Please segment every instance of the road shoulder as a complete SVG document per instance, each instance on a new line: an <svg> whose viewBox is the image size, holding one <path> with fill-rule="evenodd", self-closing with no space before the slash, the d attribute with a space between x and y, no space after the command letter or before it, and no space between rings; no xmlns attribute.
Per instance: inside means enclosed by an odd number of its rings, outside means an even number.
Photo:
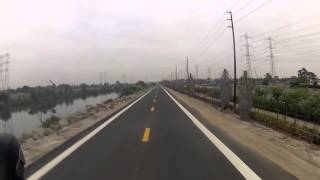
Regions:
<svg viewBox="0 0 320 180"><path fill-rule="evenodd" d="M252 122L241 121L236 115L229 113L224 113L217 110L209 104L199 100L169 89L170 93L178 100L184 104L186 104L192 109L196 110L198 115L202 116L207 125L216 127L219 130L228 135L231 139L247 148L281 167L286 171L301 179L318 179L320 176L320 152L319 147L294 139L284 134L282 134L259 124Z"/></svg>

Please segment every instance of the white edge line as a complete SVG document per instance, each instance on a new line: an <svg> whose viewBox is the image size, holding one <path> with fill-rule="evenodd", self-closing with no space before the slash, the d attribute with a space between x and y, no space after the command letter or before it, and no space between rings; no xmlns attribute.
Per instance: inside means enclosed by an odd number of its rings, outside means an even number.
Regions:
<svg viewBox="0 0 320 180"><path fill-rule="evenodd" d="M144 97L155 88L152 88L152 89L127 106L119 112L110 118L105 122L92 131L84 137L75 143L67 149L61 153L56 157L41 168L38 170L28 178L26 179L29 180L38 180L61 162L72 153L82 145L87 142L87 141L93 137L112 122L118 117L139 101Z"/></svg>
<svg viewBox="0 0 320 180"><path fill-rule="evenodd" d="M169 93L167 91L165 88L161 87L167 94L176 104L192 121L201 131L217 148L229 161L242 175L244 178L252 180L260 180L261 178L249 167L234 153L225 145L213 134L195 117L185 108Z"/></svg>

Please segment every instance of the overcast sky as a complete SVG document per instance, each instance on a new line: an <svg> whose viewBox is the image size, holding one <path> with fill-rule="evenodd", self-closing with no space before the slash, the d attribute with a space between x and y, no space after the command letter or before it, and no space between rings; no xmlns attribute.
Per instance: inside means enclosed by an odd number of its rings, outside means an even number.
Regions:
<svg viewBox="0 0 320 180"><path fill-rule="evenodd" d="M268 53L265 39L270 35L274 39L276 72L280 77L296 75L298 68L304 67L320 75L320 51L319 47L320 33L320 0L273 0L260 9L238 21L242 17L269 0L241 0L236 4L237 0L134 0L86 0L30 0L26 1L12 0L1 0L0 13L0 53L10 53L10 81L11 87L26 85L47 85L50 79L57 84L64 83L78 84L83 82L90 83L99 83L99 72L107 72L109 82L113 82L117 79L121 80L122 73L126 73L127 81L148 80L159 80L170 77L170 73L178 66L178 71L185 73L185 57L189 55L191 72L195 72L195 64L199 65L199 76L208 77L208 68L210 66L213 78L219 76L223 68L227 68L232 75L232 42L230 29L223 30L228 24L226 11L231 5L234 13L237 50L239 69L239 74L245 69L244 40L239 38L247 32L251 37L250 41L254 76L261 76L271 70L267 60ZM286 27L257 36L255 36L282 26Z"/></svg>

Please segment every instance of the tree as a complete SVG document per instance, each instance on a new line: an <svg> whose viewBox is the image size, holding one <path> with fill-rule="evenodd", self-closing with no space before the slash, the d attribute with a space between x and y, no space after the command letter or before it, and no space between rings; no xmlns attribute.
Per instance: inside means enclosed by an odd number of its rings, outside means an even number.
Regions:
<svg viewBox="0 0 320 180"><path fill-rule="evenodd" d="M144 87L146 86L145 82L140 80L141 81L139 81L135 84L142 87Z"/></svg>
<svg viewBox="0 0 320 180"><path fill-rule="evenodd" d="M278 118L278 114L281 106L280 103L280 97L281 97L283 93L283 89L275 87L274 86L271 90L272 96L276 103L274 108L275 108L277 114L277 118Z"/></svg>
<svg viewBox="0 0 320 180"><path fill-rule="evenodd" d="M264 78L263 81L263 85L269 85L272 80L272 75L270 73L266 73Z"/></svg>
<svg viewBox="0 0 320 180"><path fill-rule="evenodd" d="M303 69L298 70L298 78L300 83L309 83L311 82L316 84L316 82L318 79L315 73L311 72L310 72L305 68L301 68Z"/></svg>

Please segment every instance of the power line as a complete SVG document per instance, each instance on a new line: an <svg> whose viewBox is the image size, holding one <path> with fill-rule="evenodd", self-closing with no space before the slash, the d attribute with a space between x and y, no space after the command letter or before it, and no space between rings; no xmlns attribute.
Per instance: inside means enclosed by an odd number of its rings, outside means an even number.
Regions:
<svg viewBox="0 0 320 180"><path fill-rule="evenodd" d="M271 29L262 33L257 34L252 37L257 37L262 36L271 32L279 31L280 30L294 25L299 24L302 22L305 22L319 17L319 13L317 14L303 18L291 23L281 26L277 27L278 28Z"/></svg>
<svg viewBox="0 0 320 180"><path fill-rule="evenodd" d="M296 39L304 38L307 37L307 38L311 36L311 37L315 36L319 36L319 34L320 32L314 32L312 33L304 34L295 36L291 36L278 39L277 41L284 41L293 39L297 40Z"/></svg>
<svg viewBox="0 0 320 180"><path fill-rule="evenodd" d="M226 22L224 20L225 14L222 14L222 15L215 24L212 28L210 28L209 32L203 37L197 47L191 52L192 54L196 52L196 51L201 49L201 46L207 43L209 38L213 37L219 30L220 26L222 26L222 23Z"/></svg>
<svg viewBox="0 0 320 180"><path fill-rule="evenodd" d="M282 32L274 34L271 35L274 37L283 36L284 34L284 36L288 34L289 33L291 33L296 32L301 33L301 30L307 30L311 29L320 28L320 24L315 24L307 26L306 26L296 29ZM256 40L257 42L260 41L264 40L263 38L259 39L255 38L258 40Z"/></svg>
<svg viewBox="0 0 320 180"><path fill-rule="evenodd" d="M207 46L203 46L203 48L196 54L194 54L194 57L199 56L203 53L207 51L211 45L209 41L206 45ZM212 38L212 41L214 41L218 40L225 31L226 31L227 27L224 28Z"/></svg>
<svg viewBox="0 0 320 180"><path fill-rule="evenodd" d="M238 3L242 0L239 0L237 1L228 8L227 11L229 11L238 4L240 4Z"/></svg>
<svg viewBox="0 0 320 180"><path fill-rule="evenodd" d="M252 0L250 1L246 4L240 8L236 11L235 10L233 14L235 15L242 11L242 10L246 8L256 0Z"/></svg>
<svg viewBox="0 0 320 180"><path fill-rule="evenodd" d="M223 28L223 23L225 23L224 19L225 15L225 13L223 13L215 24L211 29L201 40L199 44L195 49L191 51L192 56L196 54L201 54L202 49L206 49L205 51L209 48L205 46L211 46L209 45L208 45L213 38L215 38L218 33L222 34L225 30L224 28L222 31L220 31L222 26ZM236 2L231 5L228 9L229 10L230 10L238 4L242 0L237 0ZM200 51L200 53L195 53L198 51Z"/></svg>
<svg viewBox="0 0 320 180"><path fill-rule="evenodd" d="M237 23L238 23L245 18L252 14L258 10L262 8L271 2L273 0L269 0L267 1L261 5L251 11L245 15L239 18L234 22Z"/></svg>

